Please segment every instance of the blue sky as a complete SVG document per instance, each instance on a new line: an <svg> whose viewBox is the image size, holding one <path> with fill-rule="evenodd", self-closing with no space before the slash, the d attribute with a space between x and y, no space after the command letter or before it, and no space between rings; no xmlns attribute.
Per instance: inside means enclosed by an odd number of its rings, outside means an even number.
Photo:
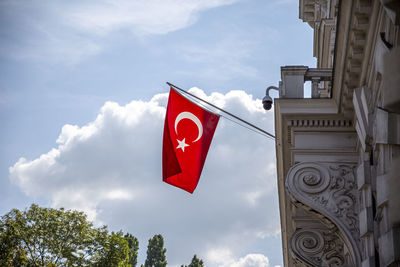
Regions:
<svg viewBox="0 0 400 267"><path fill-rule="evenodd" d="M217 129L199 185L193 196L161 182L161 143L163 119L168 90L167 81L200 95L261 127L273 132L273 111L264 112L260 102L268 85L277 85L280 79L280 65L316 65L312 53L312 29L298 18L298 1L229 0L107 1L4 1L0 2L0 119L2 123L0 134L0 215L14 208L24 209L34 202L46 206L84 209L97 224L107 224L110 229L130 232L140 238L140 263L144 260L147 241L152 235L162 233L166 240L168 262L172 265L187 264L195 253L206 261L207 266L269 266L282 265L276 186L275 150L273 141L257 135L223 119Z"/></svg>

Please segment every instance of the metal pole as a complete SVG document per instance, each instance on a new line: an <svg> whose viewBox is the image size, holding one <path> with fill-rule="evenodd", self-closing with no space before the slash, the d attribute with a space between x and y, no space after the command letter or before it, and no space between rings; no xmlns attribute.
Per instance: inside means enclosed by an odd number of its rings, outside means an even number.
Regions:
<svg viewBox="0 0 400 267"><path fill-rule="evenodd" d="M256 126L236 116L231 113L224 110L202 99L180 88L172 84L173 83L166 82L167 84L168 85L185 93L205 103L222 112L246 124L251 127L256 129L261 132L275 139L275 136Z"/></svg>

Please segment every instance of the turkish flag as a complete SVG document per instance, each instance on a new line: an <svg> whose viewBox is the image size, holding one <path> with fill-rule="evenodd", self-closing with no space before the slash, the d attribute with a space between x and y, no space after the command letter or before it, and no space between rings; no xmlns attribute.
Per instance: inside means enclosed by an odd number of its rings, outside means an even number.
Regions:
<svg viewBox="0 0 400 267"><path fill-rule="evenodd" d="M165 120L163 138L162 167L163 171L163 181L187 191L192 194L198 183L215 130L219 120L219 116L204 109L198 106L171 88L169 96Z"/></svg>

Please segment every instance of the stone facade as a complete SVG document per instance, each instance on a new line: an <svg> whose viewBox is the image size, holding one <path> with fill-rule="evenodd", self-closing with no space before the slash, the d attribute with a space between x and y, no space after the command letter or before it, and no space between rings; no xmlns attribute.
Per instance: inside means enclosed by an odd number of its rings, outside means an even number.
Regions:
<svg viewBox="0 0 400 267"><path fill-rule="evenodd" d="M314 55L317 59L316 69L305 66L285 66L281 68L282 80L279 84L280 98L275 100L275 124L279 198L284 262L285 266L400 266L400 30L400 0L300 0L300 18L314 29ZM311 98L304 98L304 82L311 82Z"/></svg>

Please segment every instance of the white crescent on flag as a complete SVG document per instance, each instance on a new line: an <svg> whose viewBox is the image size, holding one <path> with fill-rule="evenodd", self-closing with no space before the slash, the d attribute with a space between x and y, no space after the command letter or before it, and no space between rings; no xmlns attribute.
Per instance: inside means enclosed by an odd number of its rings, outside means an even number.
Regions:
<svg viewBox="0 0 400 267"><path fill-rule="evenodd" d="M193 142L193 143L197 141L202 137L203 131L203 127L201 122L193 113L187 112L186 111L184 112L179 113L175 120L175 131L177 134L177 127L179 122L183 119L188 119L194 122L198 128L199 134L198 132L198 136Z"/></svg>

